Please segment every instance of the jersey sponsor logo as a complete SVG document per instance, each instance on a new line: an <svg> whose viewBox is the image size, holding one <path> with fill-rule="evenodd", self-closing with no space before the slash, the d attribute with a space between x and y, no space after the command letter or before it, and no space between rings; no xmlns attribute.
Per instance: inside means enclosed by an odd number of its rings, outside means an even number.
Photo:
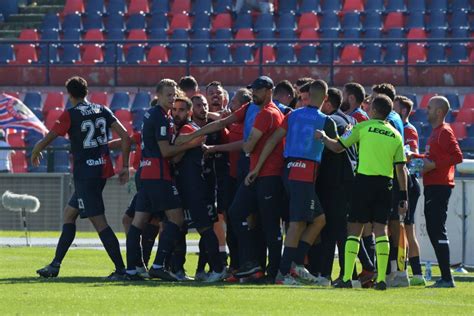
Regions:
<svg viewBox="0 0 474 316"><path fill-rule="evenodd" d="M295 161L293 162L289 162L287 165L287 167L288 169L293 168L301 168L306 169L306 163L299 161Z"/></svg>
<svg viewBox="0 0 474 316"><path fill-rule="evenodd" d="M93 167L91 166L96 166L105 165L106 163L106 159L102 158L100 158L96 160L92 159L85 160L87 165Z"/></svg>
<svg viewBox="0 0 474 316"><path fill-rule="evenodd" d="M145 160L140 162L140 167L148 167L152 165L152 162L149 160Z"/></svg>
<svg viewBox="0 0 474 316"><path fill-rule="evenodd" d="M147 111L144 115L144 118L148 119L150 117L150 113L148 112Z"/></svg>
<svg viewBox="0 0 474 316"><path fill-rule="evenodd" d="M386 130L377 128L375 127L369 127L368 132L370 133L374 133L386 136L393 138L396 138L395 133L394 133L391 131Z"/></svg>

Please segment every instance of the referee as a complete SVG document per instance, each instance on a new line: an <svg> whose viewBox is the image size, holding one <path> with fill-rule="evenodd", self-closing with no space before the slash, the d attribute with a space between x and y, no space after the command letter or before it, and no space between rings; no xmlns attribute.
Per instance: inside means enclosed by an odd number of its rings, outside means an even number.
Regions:
<svg viewBox="0 0 474 316"><path fill-rule="evenodd" d="M332 140L321 130L316 131L315 137L322 140L329 149L335 152L341 152L355 143L359 142L359 163L357 167L352 202L348 220L348 236L345 247L344 273L343 280L335 286L342 288L348 288L352 287L351 279L355 262L359 249L359 244L364 224L372 222L376 240L376 251L378 276L375 288L379 290L386 290L385 276L389 252L389 240L387 234L387 223L391 209L392 193L393 165L396 164L397 179L400 187L399 204L399 215L405 215L408 206L407 197L407 175L404 166L406 162L402 137L385 119L392 110L393 106L392 102L386 95L381 95L374 98L369 109L370 120L358 124L351 130L347 132L338 140Z"/></svg>

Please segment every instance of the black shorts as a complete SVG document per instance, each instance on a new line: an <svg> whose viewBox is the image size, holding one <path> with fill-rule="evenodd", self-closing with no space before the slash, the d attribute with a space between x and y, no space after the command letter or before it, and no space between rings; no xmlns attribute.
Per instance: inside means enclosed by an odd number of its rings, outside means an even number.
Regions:
<svg viewBox="0 0 474 316"><path fill-rule="evenodd" d="M75 190L73 194L68 203L72 207L78 209L81 218L85 218L92 217L105 214L105 210L102 193L106 183L107 179L95 178L91 179L74 179L74 184Z"/></svg>
<svg viewBox="0 0 474 316"><path fill-rule="evenodd" d="M237 191L238 185L237 179L229 175L227 180L225 184L225 202L227 203L227 207L225 208L226 212L227 213L233 201Z"/></svg>
<svg viewBox="0 0 474 316"><path fill-rule="evenodd" d="M414 225L415 221L415 213L418 200L421 194L421 190L419 182L415 175L409 175L407 183L408 187L408 209L404 221L404 225ZM392 208L390 216L390 220L399 220L398 206L399 202L398 187L398 181L395 180L392 195Z"/></svg>
<svg viewBox="0 0 474 316"><path fill-rule="evenodd" d="M363 223L374 222L382 224L387 224L392 208L392 179L382 176L369 176L357 174L354 181L353 196L352 195L351 207L349 211L348 222L359 223Z"/></svg>
<svg viewBox="0 0 474 316"><path fill-rule="evenodd" d="M289 222L313 222L315 218L324 213L319 199L315 190L315 179L314 175L308 175L309 173L315 173L315 164L316 163L304 160L287 160L284 169L283 181L289 202ZM309 170L309 164L313 164L311 172ZM299 175L306 175L303 177L294 176L294 174ZM305 176L310 176L303 182ZM294 164L300 164L297 166ZM300 178L302 180L296 180Z"/></svg>
<svg viewBox="0 0 474 316"><path fill-rule="evenodd" d="M140 189L137 193L136 207L135 212L143 212L150 213L155 216L162 216L164 211L174 209L181 208L181 201L178 194L178 191L172 181L166 180L141 180L141 184Z"/></svg>

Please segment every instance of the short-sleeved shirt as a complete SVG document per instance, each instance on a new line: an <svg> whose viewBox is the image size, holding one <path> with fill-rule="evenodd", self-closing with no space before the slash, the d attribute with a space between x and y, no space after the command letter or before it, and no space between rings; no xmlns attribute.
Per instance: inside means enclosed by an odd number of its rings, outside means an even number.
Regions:
<svg viewBox="0 0 474 316"><path fill-rule="evenodd" d="M227 143L231 143L239 141L243 139L243 124L241 123L234 123L229 126L228 127L229 132L227 136ZM229 175L234 178L237 178L238 160L239 162L240 152L238 151L231 151L233 152L229 152Z"/></svg>
<svg viewBox="0 0 474 316"><path fill-rule="evenodd" d="M181 160L177 163L176 168L179 175L182 178L193 176L202 177L203 157L203 153L201 147L195 147L187 150L184 154ZM181 134L183 135L192 133L198 130L200 128L193 122L189 122L184 125L178 130L177 137Z"/></svg>
<svg viewBox="0 0 474 316"><path fill-rule="evenodd" d="M418 146L419 138L418 133L415 127L409 122L408 122L404 124L404 143L405 145L409 145L410 149L411 152L418 153L419 149L419 144Z"/></svg>
<svg viewBox="0 0 474 316"><path fill-rule="evenodd" d="M247 103L240 108L232 114L237 118L237 123L242 123L244 124L243 133L243 139L245 142L248 138L255 121L255 119L260 110L258 106L253 103Z"/></svg>
<svg viewBox="0 0 474 316"><path fill-rule="evenodd" d="M399 114L396 112L392 110L388 115L386 119L400 134L402 137L403 140L404 138L404 124Z"/></svg>
<svg viewBox="0 0 474 316"><path fill-rule="evenodd" d="M387 122L382 120L371 119L358 124L344 134L339 140L342 145L347 148L358 142L359 144L359 162L356 171L359 174L370 176L383 176L393 178L393 165L399 163L405 163L406 159L404 151L403 140L401 134Z"/></svg>
<svg viewBox="0 0 474 316"><path fill-rule="evenodd" d="M369 120L368 114L360 107L357 107L353 112L349 114L352 117L359 123L365 121Z"/></svg>
<svg viewBox="0 0 474 316"><path fill-rule="evenodd" d="M268 139L283 122L284 116L280 110L272 103L265 105L256 116L253 128L259 130L262 134L254 149L250 155L250 170L255 169L261 153ZM284 142L280 141L266 160L259 174L259 177L268 176L281 176L283 164L284 163L283 156L283 148Z"/></svg>
<svg viewBox="0 0 474 316"><path fill-rule="evenodd" d="M142 156L139 169L140 179L145 180L158 179L171 180L171 176L170 163L168 159L164 158L159 147L158 142L163 141L171 141L172 134L173 129L170 117L166 111L161 106L157 105L146 112L143 119L142 136L142 141L141 146Z"/></svg>
<svg viewBox="0 0 474 316"><path fill-rule="evenodd" d="M86 102L82 102L64 112L55 123L52 129L57 135L62 136L68 134L71 144L71 152L73 156L73 174L76 179L108 178L114 175L108 144L108 132L112 124L117 120L111 111L107 108L101 105Z"/></svg>
<svg viewBox="0 0 474 316"><path fill-rule="evenodd" d="M276 100L273 100L274 103L280 110L284 115L286 115L292 111L292 108Z"/></svg>

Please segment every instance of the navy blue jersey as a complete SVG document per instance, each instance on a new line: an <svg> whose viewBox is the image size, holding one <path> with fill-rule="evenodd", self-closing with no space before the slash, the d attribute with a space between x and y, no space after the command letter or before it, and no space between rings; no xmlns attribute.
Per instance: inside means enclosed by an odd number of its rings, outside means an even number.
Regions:
<svg viewBox="0 0 474 316"><path fill-rule="evenodd" d="M158 179L171 180L171 173L169 160L163 157L158 144L159 141L166 141L171 142L172 132L172 123L168 113L160 106L158 105L148 110L144 115L142 131L142 141L141 145L142 155L139 171L140 175L140 179Z"/></svg>
<svg viewBox="0 0 474 316"><path fill-rule="evenodd" d="M190 177L201 177L203 172L203 152L200 146L198 146L187 150L184 154L180 161L176 165L176 174L183 178ZM199 129L199 126L193 122L190 122L180 127L176 136L177 138L181 134L189 134Z"/></svg>
<svg viewBox="0 0 474 316"><path fill-rule="evenodd" d="M73 156L73 174L76 179L105 178L111 177L114 174L108 144L108 132L112 124L117 120L111 111L107 108L101 105L86 102L82 102L64 112L56 122L52 130L58 135L61 136L68 134L71 144L71 152Z"/></svg>
<svg viewBox="0 0 474 316"><path fill-rule="evenodd" d="M316 107L307 106L293 111L286 116L281 126L283 128L287 131L284 153L284 158L297 158L320 162L322 154L325 145L319 140L315 139L314 135L316 130L325 130L329 137L334 138L336 135L336 128L333 120L323 113Z"/></svg>
<svg viewBox="0 0 474 316"><path fill-rule="evenodd" d="M399 114L392 110L389 114L386 119L400 134L402 137L403 140L404 138L404 125L402 120Z"/></svg>

